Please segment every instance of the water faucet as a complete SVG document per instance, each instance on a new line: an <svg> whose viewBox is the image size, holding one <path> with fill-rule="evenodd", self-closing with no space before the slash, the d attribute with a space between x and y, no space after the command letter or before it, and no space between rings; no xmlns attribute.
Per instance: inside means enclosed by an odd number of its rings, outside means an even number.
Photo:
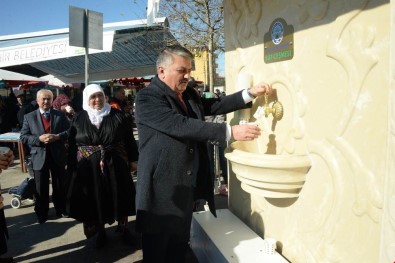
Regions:
<svg viewBox="0 0 395 263"><path fill-rule="evenodd" d="M256 119L255 123L259 126L261 130L267 136L261 136L257 138L258 146L258 152L264 154L276 154L276 143L274 131L275 124L277 121L282 119L284 113L282 104L276 100L270 108L269 103L268 95L265 94L265 102L264 106L258 106L256 112L252 115ZM268 118L269 114L273 114L273 120L274 126L268 124ZM265 145L268 147L265 149Z"/></svg>
<svg viewBox="0 0 395 263"><path fill-rule="evenodd" d="M268 117L270 113L271 114L273 115L274 120L278 121L282 119L284 113L283 106L277 99L273 102L272 107L269 106L268 100L268 96L269 95L265 94L265 100L264 111L265 117Z"/></svg>
<svg viewBox="0 0 395 263"><path fill-rule="evenodd" d="M256 123L260 123L261 130L262 129L270 134L273 132L269 125L267 118L271 113L273 115L273 119L275 122L281 120L283 116L284 112L282 104L276 99L270 108L269 102L268 95L265 95L265 102L264 106L258 106L256 112L252 116L256 119Z"/></svg>

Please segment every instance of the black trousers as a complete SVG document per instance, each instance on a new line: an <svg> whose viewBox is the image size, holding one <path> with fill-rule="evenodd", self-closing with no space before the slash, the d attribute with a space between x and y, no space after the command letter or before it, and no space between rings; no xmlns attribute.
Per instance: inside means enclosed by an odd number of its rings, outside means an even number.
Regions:
<svg viewBox="0 0 395 263"><path fill-rule="evenodd" d="M36 195L35 210L37 217L43 219L47 219L48 215L49 207L49 181L50 175L52 180L52 201L54 205L57 215L60 215L65 212L66 195L66 191L65 187L66 183L65 176L65 166L58 166L52 159L51 155L47 153L46 158L44 165L41 170L34 170L34 175L36 187Z"/></svg>
<svg viewBox="0 0 395 263"><path fill-rule="evenodd" d="M186 261L187 252L189 248L188 240L184 239L186 238L175 235L167 234L147 234L143 233L142 236L143 263L185 263Z"/></svg>

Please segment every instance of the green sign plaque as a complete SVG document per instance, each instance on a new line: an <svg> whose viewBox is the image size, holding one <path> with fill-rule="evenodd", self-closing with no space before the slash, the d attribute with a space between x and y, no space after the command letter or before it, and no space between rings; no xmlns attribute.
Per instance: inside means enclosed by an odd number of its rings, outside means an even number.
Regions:
<svg viewBox="0 0 395 263"><path fill-rule="evenodd" d="M294 54L294 45L293 41L294 31L294 27L291 25L287 25L286 21L282 18L276 18L272 23L268 32L264 34L264 62L268 64L292 59Z"/></svg>

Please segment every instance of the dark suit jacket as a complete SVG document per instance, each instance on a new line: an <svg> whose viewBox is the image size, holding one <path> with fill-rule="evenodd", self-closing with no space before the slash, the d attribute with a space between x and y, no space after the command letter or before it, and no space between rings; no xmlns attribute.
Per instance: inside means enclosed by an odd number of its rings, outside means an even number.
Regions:
<svg viewBox="0 0 395 263"><path fill-rule="evenodd" d="M207 148L207 141L226 142L226 123L209 123L204 121L204 115L211 115L224 114L235 110L249 107L251 103L246 105L240 92L218 99L205 100L200 98L196 91L192 88L187 88L183 95L184 100L190 105L190 109L197 118L192 118L183 109L176 93L172 90L156 76L148 87L139 91L136 98L136 121L139 133L139 155L136 203L137 209L137 229L142 232L151 233L167 232L189 235L190 223L194 199L207 199L211 212L215 215L213 179L210 169Z"/></svg>
<svg viewBox="0 0 395 263"><path fill-rule="evenodd" d="M38 109L25 115L20 137L22 142L31 146L31 154L33 166L33 170L39 170L43 167L48 149L57 165L61 166L65 166L66 160L66 155L65 142L68 136L67 133L69 126L69 122L64 113L53 109L50 110L51 130L51 134L60 134L60 140L47 144L47 146L38 139L40 135L44 134L44 128L39 109Z"/></svg>

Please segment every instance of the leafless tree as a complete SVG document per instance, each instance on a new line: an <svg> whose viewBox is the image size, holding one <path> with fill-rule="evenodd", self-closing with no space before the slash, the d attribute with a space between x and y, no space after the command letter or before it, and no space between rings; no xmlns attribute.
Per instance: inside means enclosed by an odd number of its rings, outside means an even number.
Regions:
<svg viewBox="0 0 395 263"><path fill-rule="evenodd" d="M170 26L170 30L177 40L183 45L188 48L193 52L199 52L205 49L208 53L208 67L209 87L211 92L213 92L216 73L215 53L224 51L224 30L223 7L223 0L162 0L160 3L159 14L168 18Z"/></svg>

